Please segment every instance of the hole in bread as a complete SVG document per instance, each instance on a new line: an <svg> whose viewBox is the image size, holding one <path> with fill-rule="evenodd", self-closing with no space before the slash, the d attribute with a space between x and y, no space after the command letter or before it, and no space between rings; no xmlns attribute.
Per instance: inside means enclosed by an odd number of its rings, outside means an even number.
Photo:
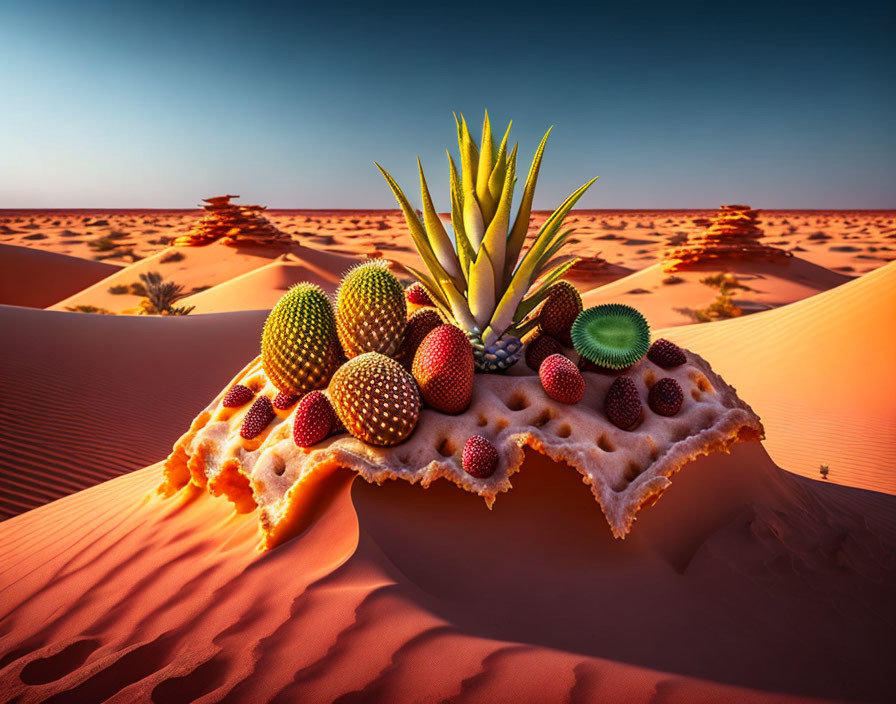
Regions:
<svg viewBox="0 0 896 704"><path fill-rule="evenodd" d="M704 375L697 372L693 372L689 375L691 380L695 382L698 389L703 392L712 392L714 390L708 379Z"/></svg>
<svg viewBox="0 0 896 704"><path fill-rule="evenodd" d="M440 440L437 446L437 451L444 457L451 457L456 451L456 446L452 439L447 437Z"/></svg>
<svg viewBox="0 0 896 704"><path fill-rule="evenodd" d="M488 420L486 416L485 415L480 413L477 420L477 426L480 427L484 427L488 424Z"/></svg>
<svg viewBox="0 0 896 704"><path fill-rule="evenodd" d="M691 389L691 395L694 400L699 402L702 398L702 394L699 390L699 389L695 387Z"/></svg>
<svg viewBox="0 0 896 704"><path fill-rule="evenodd" d="M611 440L605 435L601 434L597 439L597 445L602 451L610 453L615 451L615 447Z"/></svg>
<svg viewBox="0 0 896 704"><path fill-rule="evenodd" d="M651 461L652 462L656 461L659 455L659 451L655 442L651 436L646 436L646 439L649 452L649 456Z"/></svg>
<svg viewBox="0 0 896 704"><path fill-rule="evenodd" d="M500 432L507 428L509 424L508 420L504 418L498 418L495 423L495 428L496 432Z"/></svg>
<svg viewBox="0 0 896 704"><path fill-rule="evenodd" d="M403 454L398 456L398 462L405 465L409 463L410 459L409 455Z"/></svg>
<svg viewBox="0 0 896 704"><path fill-rule="evenodd" d="M547 408L542 411L534 421L533 424L536 427L542 427L551 421L555 416L554 412L551 408Z"/></svg>
<svg viewBox="0 0 896 704"><path fill-rule="evenodd" d="M524 394L517 392L512 395L506 402L507 408L512 411L520 411L525 409L530 405L530 401Z"/></svg>
<svg viewBox="0 0 896 704"><path fill-rule="evenodd" d="M632 482L642 473L642 468L635 461L629 461L624 477L628 482Z"/></svg>
<svg viewBox="0 0 896 704"><path fill-rule="evenodd" d="M556 431L556 435L561 438L569 438L572 432L571 428L569 424L564 424Z"/></svg>
<svg viewBox="0 0 896 704"><path fill-rule="evenodd" d="M657 379L652 369L645 369L642 379L645 385L648 390L656 383Z"/></svg>
<svg viewBox="0 0 896 704"><path fill-rule="evenodd" d="M256 394L264 388L265 382L263 378L257 377L252 379L245 383L245 387L246 386Z"/></svg>
<svg viewBox="0 0 896 704"><path fill-rule="evenodd" d="M271 458L271 469L275 475L280 476L284 474L286 466L285 460L279 455L273 455Z"/></svg>

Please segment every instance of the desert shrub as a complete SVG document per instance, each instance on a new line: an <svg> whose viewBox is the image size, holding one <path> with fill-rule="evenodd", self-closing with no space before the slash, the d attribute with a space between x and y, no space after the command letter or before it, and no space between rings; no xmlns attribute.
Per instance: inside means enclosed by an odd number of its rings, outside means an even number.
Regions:
<svg viewBox="0 0 896 704"><path fill-rule="evenodd" d="M160 259L160 263L168 263L177 262L183 260L185 255L178 251L174 251L167 254Z"/></svg>
<svg viewBox="0 0 896 704"><path fill-rule="evenodd" d="M182 285L163 280L161 275L157 272L147 272L139 275L146 292L144 301L141 302L141 307L146 314L166 315L187 315L193 310L194 306L182 307L174 306L175 302L187 295Z"/></svg>
<svg viewBox="0 0 896 704"><path fill-rule="evenodd" d="M106 315L114 315L115 313L104 308L87 304L81 304L74 306L67 306L66 310L73 312Z"/></svg>

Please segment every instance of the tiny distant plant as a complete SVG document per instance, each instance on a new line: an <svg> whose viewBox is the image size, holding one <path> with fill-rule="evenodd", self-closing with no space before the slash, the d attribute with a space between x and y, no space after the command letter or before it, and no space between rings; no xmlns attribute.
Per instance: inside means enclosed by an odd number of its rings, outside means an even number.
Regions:
<svg viewBox="0 0 896 704"><path fill-rule="evenodd" d="M180 261L184 259L184 255L178 251L173 251L166 255L160 259L160 263L171 263Z"/></svg>
<svg viewBox="0 0 896 704"><path fill-rule="evenodd" d="M104 308L87 304L81 304L74 306L67 306L66 310L73 312L106 315L114 315L115 313Z"/></svg>
<svg viewBox="0 0 896 704"><path fill-rule="evenodd" d="M195 306L180 307L173 305L186 295L182 285L172 282L164 281L158 272L147 272L139 275L146 292L145 300L141 304L144 313L159 315L187 315L193 310Z"/></svg>
<svg viewBox="0 0 896 704"><path fill-rule="evenodd" d="M94 252L109 252L115 250L119 245L107 236L102 236L94 240L88 241L88 245Z"/></svg>
<svg viewBox="0 0 896 704"><path fill-rule="evenodd" d="M829 468L827 465L821 465L819 469L820 474L824 480L828 480Z"/></svg>
<svg viewBox="0 0 896 704"><path fill-rule="evenodd" d="M114 285L108 288L108 293L115 295L119 295L128 294L130 291L130 287L127 285L121 284L123 285Z"/></svg>
<svg viewBox="0 0 896 704"><path fill-rule="evenodd" d="M743 314L743 310L732 301L732 294L739 289L748 291L752 289L740 282L733 274L725 272L715 274L700 279L703 284L719 290L719 296L706 307L697 309L687 308L680 308L676 310L689 316L697 322L708 322L730 318L739 317Z"/></svg>

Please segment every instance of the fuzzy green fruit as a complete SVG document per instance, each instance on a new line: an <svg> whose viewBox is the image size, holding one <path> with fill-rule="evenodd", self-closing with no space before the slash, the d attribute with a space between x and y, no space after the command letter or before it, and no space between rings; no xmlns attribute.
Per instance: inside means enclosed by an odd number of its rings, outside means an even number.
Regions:
<svg viewBox="0 0 896 704"><path fill-rule="evenodd" d="M271 311L265 323L262 336L262 359L264 370L271 382L282 392L298 395L326 386L337 366L340 351L334 315L330 302L320 287L310 283L300 283L290 288Z"/></svg>
<svg viewBox="0 0 896 704"><path fill-rule="evenodd" d="M353 267L344 277L337 292L336 321L338 335L346 355L350 359L366 352L377 352L390 357L396 357L403 340L407 318L407 302L402 285L383 261L372 261Z"/></svg>

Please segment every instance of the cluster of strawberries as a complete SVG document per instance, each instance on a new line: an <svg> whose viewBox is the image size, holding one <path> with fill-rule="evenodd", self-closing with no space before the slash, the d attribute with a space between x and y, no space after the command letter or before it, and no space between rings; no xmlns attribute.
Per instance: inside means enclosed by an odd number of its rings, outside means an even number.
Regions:
<svg viewBox="0 0 896 704"><path fill-rule="evenodd" d="M568 404L576 404L583 398L585 390L585 380L579 367L559 351L552 351L560 344L551 337L541 336L532 345L527 356L527 363L533 370L537 370L543 389L554 400ZM621 429L630 430L637 426L643 416L641 400L634 380L630 376L619 375L610 386L604 399L604 410L609 420ZM648 397L648 404L651 410L663 416L675 416L681 408L684 396L680 384L672 377L665 377L656 382L651 388ZM648 359L666 370L685 363L686 359L682 349L664 339L659 339L653 343L647 355ZM594 370L594 364L587 367Z"/></svg>

